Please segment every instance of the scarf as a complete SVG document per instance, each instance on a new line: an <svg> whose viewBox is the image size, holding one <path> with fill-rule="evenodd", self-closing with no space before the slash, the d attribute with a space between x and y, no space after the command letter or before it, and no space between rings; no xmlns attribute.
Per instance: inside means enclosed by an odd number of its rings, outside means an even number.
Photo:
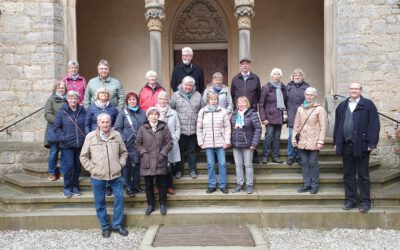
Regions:
<svg viewBox="0 0 400 250"><path fill-rule="evenodd" d="M277 109L286 109L284 102L284 100L283 95L281 89L281 82L275 82L271 80L270 82L272 86L274 86L276 89L276 95L277 105Z"/></svg>
<svg viewBox="0 0 400 250"><path fill-rule="evenodd" d="M66 95L63 96L57 92L55 92L56 97L58 97L60 99L65 100L66 99Z"/></svg>
<svg viewBox="0 0 400 250"><path fill-rule="evenodd" d="M109 101L108 101L105 103L99 102L101 101L97 100L95 102L95 106L104 110L109 104Z"/></svg>
<svg viewBox="0 0 400 250"><path fill-rule="evenodd" d="M187 93L184 91L183 91L185 95L188 99L190 99L192 95L192 91L191 93Z"/></svg>
<svg viewBox="0 0 400 250"><path fill-rule="evenodd" d="M154 133L155 131L156 133L158 122L158 121L154 123L153 124L150 120L149 123Z"/></svg>
<svg viewBox="0 0 400 250"><path fill-rule="evenodd" d="M218 105L213 105L215 106L211 105L208 104L207 107L208 110L212 112L214 112L218 109Z"/></svg>
<svg viewBox="0 0 400 250"><path fill-rule="evenodd" d="M138 104L134 107L133 107L129 105L127 106L129 110L133 112L137 112L139 109L139 104Z"/></svg>
<svg viewBox="0 0 400 250"><path fill-rule="evenodd" d="M244 114L246 111L247 110L242 111L238 110L236 118L235 127L236 128L242 128L244 125Z"/></svg>
<svg viewBox="0 0 400 250"><path fill-rule="evenodd" d="M219 95L220 92L223 88L223 86L214 84L212 84L212 87L213 91Z"/></svg>
<svg viewBox="0 0 400 250"><path fill-rule="evenodd" d="M80 77L79 73L75 74L76 75L69 74L70 78L71 78L75 81Z"/></svg>
<svg viewBox="0 0 400 250"><path fill-rule="evenodd" d="M167 118L166 115L168 111L169 107L169 105L165 106L167 107L161 107L158 103L156 106L157 109L160 113L159 120L166 122L167 122Z"/></svg>
<svg viewBox="0 0 400 250"><path fill-rule="evenodd" d="M307 109L310 108L314 106L315 102L308 102L305 100L304 99L303 106L306 110Z"/></svg>

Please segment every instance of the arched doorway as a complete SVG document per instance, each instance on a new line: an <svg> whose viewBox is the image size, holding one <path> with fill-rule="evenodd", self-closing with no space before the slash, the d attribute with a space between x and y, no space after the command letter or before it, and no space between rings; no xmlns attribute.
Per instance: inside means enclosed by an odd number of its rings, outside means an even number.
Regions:
<svg viewBox="0 0 400 250"><path fill-rule="evenodd" d="M178 11L179 15L176 19L173 27L174 66L181 61L181 49L187 46L191 47L194 51L193 63L200 65L204 71L205 85L211 82L212 75L216 72L221 72L224 76L224 83L228 84L229 81L228 76L228 35L226 21L218 6L213 5L214 1L204 0L193 0L184 3Z"/></svg>

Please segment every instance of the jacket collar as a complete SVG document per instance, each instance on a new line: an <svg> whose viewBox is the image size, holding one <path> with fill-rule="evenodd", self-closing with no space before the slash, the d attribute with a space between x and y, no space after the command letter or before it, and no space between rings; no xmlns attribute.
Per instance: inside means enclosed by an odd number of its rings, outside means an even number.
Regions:
<svg viewBox="0 0 400 250"><path fill-rule="evenodd" d="M108 139L112 139L117 135L116 131L112 128L110 128L110 131ZM100 133L100 129L98 126L96 129L96 136L99 141L101 138Z"/></svg>

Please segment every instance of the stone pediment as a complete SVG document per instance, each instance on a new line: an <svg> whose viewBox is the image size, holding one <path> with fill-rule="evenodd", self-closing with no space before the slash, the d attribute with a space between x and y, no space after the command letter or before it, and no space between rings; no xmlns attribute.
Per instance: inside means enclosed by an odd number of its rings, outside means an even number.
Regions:
<svg viewBox="0 0 400 250"><path fill-rule="evenodd" d="M205 0L194 0L181 12L178 18L175 26L174 39L174 43L206 42L227 42L226 33L223 21L221 15L213 5L209 1Z"/></svg>

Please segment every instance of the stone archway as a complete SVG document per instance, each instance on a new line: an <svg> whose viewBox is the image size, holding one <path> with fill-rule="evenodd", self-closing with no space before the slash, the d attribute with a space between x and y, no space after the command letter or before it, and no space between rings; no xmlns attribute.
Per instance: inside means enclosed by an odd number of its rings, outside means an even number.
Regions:
<svg viewBox="0 0 400 250"><path fill-rule="evenodd" d="M205 84L210 83L212 74L218 71L224 75L224 83L228 84L228 29L221 10L216 6L214 1L204 0L191 0L193 1L183 3L181 7L177 12L179 15L176 19L173 25L172 33L174 56L174 65L180 62L181 48L188 46L194 50L194 55L193 62L200 65L203 68L205 77Z"/></svg>

